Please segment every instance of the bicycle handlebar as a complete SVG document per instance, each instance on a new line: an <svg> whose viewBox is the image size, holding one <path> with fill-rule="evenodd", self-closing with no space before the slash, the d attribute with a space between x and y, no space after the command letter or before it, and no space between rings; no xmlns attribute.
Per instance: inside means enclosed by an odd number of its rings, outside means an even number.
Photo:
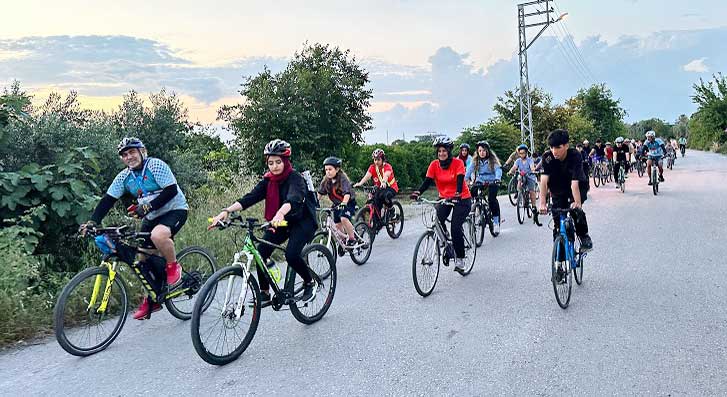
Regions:
<svg viewBox="0 0 727 397"><path fill-rule="evenodd" d="M272 222L268 222L260 223L257 218L248 217L243 219L242 215L238 214L231 214L227 221L216 222L218 223L212 226L221 230L233 226L248 228L249 230L256 229L266 229L272 227L274 228L279 227L287 227L289 222L283 221L275 227ZM208 223L212 223L214 219L212 218L208 218Z"/></svg>

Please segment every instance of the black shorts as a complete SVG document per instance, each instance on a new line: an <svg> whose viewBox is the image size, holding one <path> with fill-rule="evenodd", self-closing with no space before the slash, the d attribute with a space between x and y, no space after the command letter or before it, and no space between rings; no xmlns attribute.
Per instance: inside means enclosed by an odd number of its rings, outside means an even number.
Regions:
<svg viewBox="0 0 727 397"><path fill-rule="evenodd" d="M172 210L157 217L151 220L144 218L141 223L140 232L150 232L158 225L162 225L166 226L171 230L172 238L178 233L186 222L188 214L188 210ZM147 239L143 245L147 248L154 248L154 246L150 239Z"/></svg>
<svg viewBox="0 0 727 397"><path fill-rule="evenodd" d="M346 218L350 220L352 219L355 213L356 209L356 202L352 198L343 209L336 208L333 212L334 223L340 223L342 218Z"/></svg>

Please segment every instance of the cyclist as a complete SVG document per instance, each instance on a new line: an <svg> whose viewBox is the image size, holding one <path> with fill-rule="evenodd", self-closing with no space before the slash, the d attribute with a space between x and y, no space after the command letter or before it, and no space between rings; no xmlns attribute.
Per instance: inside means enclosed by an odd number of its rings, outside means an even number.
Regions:
<svg viewBox="0 0 727 397"><path fill-rule="evenodd" d="M680 137L678 141L679 149L681 151L686 149L687 141L686 137L682 136L683 137Z"/></svg>
<svg viewBox="0 0 727 397"><path fill-rule="evenodd" d="M324 196L328 196L335 209L333 213L334 222L339 229L345 232L348 236L347 246L354 247L357 242L355 237L354 228L351 221L356 209L356 203L351 184L346 174L341 168L342 160L335 157L328 157L323 161L325 175L317 191L319 200Z"/></svg>
<svg viewBox="0 0 727 397"><path fill-rule="evenodd" d="M507 159L503 165L503 168L509 168L516 161L519 156L518 154L517 147L516 147L514 151L509 155Z"/></svg>
<svg viewBox="0 0 727 397"><path fill-rule="evenodd" d="M117 147L118 154L127 168L119 172L92 214L91 220L81 225L82 233L95 225L99 225L119 198L128 193L136 198L138 203L127 208L129 215L142 219L140 232L151 232L150 241L143 242L142 247L150 249L157 248L166 261L166 283L170 288L175 286L181 281L182 267L177 263L173 238L186 222L188 214L188 206L185 196L177 184L176 179L168 165L160 159L147 156L147 151L142 141L133 137L126 137L121 140ZM151 302L146 296L133 315L133 319L142 320L152 313L162 309L160 304Z"/></svg>
<svg viewBox="0 0 727 397"><path fill-rule="evenodd" d="M373 164L370 165L367 171L359 182L353 185L359 187L365 184L368 180L373 178L373 183L378 189L374 198L373 204L377 207L380 214L385 204L390 210L392 207L392 200L399 191L398 183L394 175L393 167L386 160L385 152L381 149L376 148L372 153Z"/></svg>
<svg viewBox="0 0 727 397"><path fill-rule="evenodd" d="M476 155L472 163L466 170L465 179L469 184L488 184L488 200L491 211L494 226L498 227L500 223L500 207L497 199L497 195L502 175L502 170L499 159L492 149L487 141L479 141L476 145ZM479 187L475 186L471 192L476 196L479 192Z"/></svg>
<svg viewBox="0 0 727 397"><path fill-rule="evenodd" d="M665 145L661 139L656 139L654 130L650 130L645 134L647 139L645 141L642 150L642 155L646 157L648 153L647 168L647 173L650 177L652 164L656 163L659 170L659 181L664 183L663 170L663 161L662 159L666 152ZM651 177L649 179L648 185L652 185Z"/></svg>
<svg viewBox="0 0 727 397"><path fill-rule="evenodd" d="M472 161L473 156L470 155L470 145L466 143L462 143L459 147L459 153L458 158L464 162L465 166L465 167L469 167Z"/></svg>
<svg viewBox="0 0 727 397"><path fill-rule="evenodd" d="M595 145L589 153L589 157L592 159L592 163L596 166L600 166L605 161L605 157L606 153L605 148L602 143L601 139L597 139Z"/></svg>
<svg viewBox="0 0 727 397"><path fill-rule="evenodd" d="M533 209L533 213L537 215L536 202L536 191L535 193L537 179L534 173L536 169L535 161L527 156L528 149L526 145L524 143L517 148L520 156L515 162L512 168L508 172L509 175L514 175L515 171L517 171L526 176L526 185L524 188L529 192L531 205Z"/></svg>
<svg viewBox="0 0 727 397"><path fill-rule="evenodd" d="M539 206L540 214L547 214L546 197L550 191L553 207L558 208L572 207L572 216L574 221L576 235L580 237L582 251L587 251L593 249L593 244L588 232L586 215L581 206L586 201L589 184L581 165L582 160L577 150L569 147L569 135L567 131L562 129L558 129L551 132L548 137L548 143L552 150L543 156L544 170L540 182L540 197ZM553 231L554 239L558 234L559 217L555 213L553 217L555 227Z"/></svg>
<svg viewBox="0 0 727 397"><path fill-rule="evenodd" d="M265 173L262 180L247 194L223 210L213 218L212 223L208 229L214 228L217 224L226 220L232 212L244 210L264 200L264 217L274 227L264 232L262 239L278 245L288 240L285 256L287 262L303 280L304 291L301 300L310 301L314 297L315 283L301 255L304 246L311 241L317 228L314 209L311 202L307 200L308 186L304 177L291 166L290 157L292 153L290 144L280 139L274 139L267 144L264 149L265 160L269 171ZM258 278L261 294L261 303L270 304L270 298L268 281L257 268ZM260 243L257 248L265 263L273 252L272 246ZM288 227L279 227L286 220Z"/></svg>
<svg viewBox="0 0 727 397"><path fill-rule="evenodd" d="M451 236L456 258L454 270L460 273L464 272L464 264L465 250L463 225L471 209L471 195L465 180L466 169L463 162L458 158L452 157L453 141L448 136L442 136L434 139L433 144L437 151L437 159L433 160L428 167L425 179L419 189L413 192L410 197L415 200L435 182L440 198L450 201L453 205L438 205L437 210L437 216L442 228L446 231L446 221L451 211L452 215L451 226Z"/></svg>
<svg viewBox="0 0 727 397"><path fill-rule="evenodd" d="M531 156L535 166L535 170L537 171L541 169L542 169L542 156L537 152L533 152Z"/></svg>
<svg viewBox="0 0 727 397"><path fill-rule="evenodd" d="M619 172L622 165L624 166L625 178L628 178L628 175L631 158L630 149L629 145L625 143L624 137L619 137L615 140L616 146L614 149L614 155L615 159L614 168L614 174L616 182L616 188L620 187L618 179Z"/></svg>

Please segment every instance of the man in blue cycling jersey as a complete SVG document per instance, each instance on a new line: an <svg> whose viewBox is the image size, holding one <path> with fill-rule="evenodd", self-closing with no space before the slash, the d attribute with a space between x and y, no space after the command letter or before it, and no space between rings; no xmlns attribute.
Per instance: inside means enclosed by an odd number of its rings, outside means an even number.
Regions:
<svg viewBox="0 0 727 397"><path fill-rule="evenodd" d="M647 167L647 175L651 175L651 168L654 163L658 166L659 172L659 181L664 183L663 170L663 157L666 153L665 143L660 138L656 139L654 130L651 130L646 133L646 140L644 143L642 150L642 154L648 156ZM649 179L648 185L652 185L651 179Z"/></svg>
<svg viewBox="0 0 727 397"><path fill-rule="evenodd" d="M131 137L122 139L117 148L120 158L127 167L118 174L95 209L89 221L81 226L82 230L99 225L119 198L128 193L137 199L137 204L128 208L129 215L142 219L140 232L151 232L151 242L146 242L145 248L157 248L166 261L166 282L169 287L173 287L181 281L182 268L177 262L173 238L185 223L187 219L188 205L185 197L178 185L175 177L166 163L159 159L147 156L146 148L140 139ZM150 313L161 309L161 305L145 298L133 317L138 320L146 318Z"/></svg>

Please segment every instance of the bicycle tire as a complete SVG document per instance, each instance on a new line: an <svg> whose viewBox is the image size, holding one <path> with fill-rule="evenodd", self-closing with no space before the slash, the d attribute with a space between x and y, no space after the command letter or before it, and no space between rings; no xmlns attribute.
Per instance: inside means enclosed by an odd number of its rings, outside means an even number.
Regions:
<svg viewBox="0 0 727 397"><path fill-rule="evenodd" d="M206 330L200 331L203 315L208 315L214 319L218 310L220 311L220 320L213 320L213 326L219 322L223 322L225 342L227 341L227 330L235 323L240 324L240 319L231 318L239 308L235 304L231 306L232 302L225 302L224 300L228 293L227 289L232 287L234 292L235 283L231 280L218 284L225 276L240 277L244 276L243 270L238 264L220 269L211 276L203 286L199 293L201 299L197 299L194 306L190 330L193 346L198 355L206 362L213 365L225 365L239 358L249 345L254 337L258 326L261 312L260 291L256 280L251 274L248 278L243 301L242 315L251 308L250 322L244 337L240 339L240 343L233 350L226 354L217 354L209 351L202 339L202 334L206 334ZM206 309L203 303L207 300L214 301L219 294L223 297L222 306L218 307L214 304L208 305ZM248 298L247 291L252 293L252 307ZM230 291L229 296L240 295ZM240 336L236 331L233 335ZM214 343L215 347L221 344Z"/></svg>
<svg viewBox="0 0 727 397"><path fill-rule="evenodd" d="M464 230L465 256L465 261L466 261L464 270L460 273L462 276L466 276L471 273L475 263L476 257L476 253L477 249L475 240L476 234L474 222L472 217L468 217L463 226Z"/></svg>
<svg viewBox="0 0 727 397"><path fill-rule="evenodd" d="M441 259L441 254L439 245L436 237L434 231L428 230L420 236L415 246L412 264L412 276L415 289L420 296L425 297L429 296L433 291L437 282L440 269ZM427 257L423 258L422 269L433 268L433 275L429 278L432 285L424 284L425 278L418 276L419 264L419 252L422 248L422 244L425 240L429 240L424 248L425 250L424 254L427 254L426 249L431 248L431 258L427 260Z"/></svg>
<svg viewBox="0 0 727 397"><path fill-rule="evenodd" d="M572 269L575 281L579 286L583 284L584 258L585 258L584 254L580 253L580 238L576 237L574 248L575 255L577 263L576 269Z"/></svg>
<svg viewBox="0 0 727 397"><path fill-rule="evenodd" d="M165 300L165 305L169 312L178 319L185 321L191 319L195 299L195 295L210 276L216 272L216 261L213 255L204 248L197 246L191 246L183 249L176 255L177 261L182 267L184 275L189 277L192 271L197 271L200 277L196 286L196 290L192 290L190 294L185 294L179 297ZM199 256L206 262L201 266L194 266L192 260L184 260L195 253ZM190 307L188 311L180 307L181 300L176 300L185 297ZM206 269L201 269L202 266L207 267ZM210 302L206 302L208 307ZM192 268L190 271L190 265Z"/></svg>
<svg viewBox="0 0 727 397"><path fill-rule="evenodd" d="M114 280L112 287L116 286L121 293L122 298L120 301L118 320L107 337L94 345L89 347L83 347L79 346L70 340L67 331L70 331L71 324L67 324L64 315L67 305L72 304L70 296L73 291L84 281L92 277L103 276L108 280L108 268L98 266L86 269L74 276L71 280L63 289L54 308L53 322L56 339L61 347L67 352L75 356L84 357L97 353L107 348L119 335L125 323L128 313L128 289L125 282L118 273ZM82 297L78 304L88 307L87 303ZM108 320L100 318L99 324ZM88 336L91 337L91 332L89 328ZM107 285L102 279L102 285ZM89 313L89 319L93 320Z"/></svg>
<svg viewBox="0 0 727 397"><path fill-rule="evenodd" d="M350 255L353 262L360 266L367 262L371 254L373 247L373 234L371 230L366 223L362 222L358 222L354 227L355 233L364 240L364 243L368 246L365 248L355 248L349 251ZM361 253L361 256L354 254L356 253ZM334 262L335 265L335 259Z"/></svg>
<svg viewBox="0 0 727 397"><path fill-rule="evenodd" d="M329 240L329 232L324 230L319 230L321 231L316 232L310 243L320 244L324 246L329 250L332 255L333 261L335 265L337 263L338 255L335 238L331 237Z"/></svg>
<svg viewBox="0 0 727 397"><path fill-rule="evenodd" d="M593 171L593 179L595 187L598 188L600 184L600 171L598 167L595 167Z"/></svg>
<svg viewBox="0 0 727 397"><path fill-rule="evenodd" d="M558 254L559 250L563 250L563 257L566 257L565 252L565 241L562 235L558 235L554 241L551 264L551 280L557 303L562 309L566 309L570 302L572 286L572 273L568 264L565 265L565 275L561 274L560 277L557 276L559 264L558 263Z"/></svg>
<svg viewBox="0 0 727 397"><path fill-rule="evenodd" d="M525 216L526 218L525 210L524 199L520 193L519 195L516 209L518 222L520 224L524 224Z"/></svg>
<svg viewBox="0 0 727 397"><path fill-rule="evenodd" d="M319 244L308 244L300 254L306 263L313 279L317 283L317 287L314 298L310 302L298 301L290 303L289 306L291 313L296 320L304 324L311 324L318 321L326 314L330 307L335 294L337 279L337 274L336 267L327 248ZM303 280L293 269L289 267L286 273L286 290L293 291L296 296L302 293L302 288ZM313 255L315 263L311 263L311 255ZM292 272L291 276L287 277L290 272ZM324 273L329 276L323 277ZM326 294L323 296L318 296L322 294Z"/></svg>
<svg viewBox="0 0 727 397"><path fill-rule="evenodd" d="M390 223L393 221L388 220L386 227L387 233L391 239L398 239L403 231L404 219L404 213L402 205L397 201L392 201L392 208L396 209L394 211L398 216L394 224ZM398 227L398 231L395 231L397 225Z"/></svg>
<svg viewBox="0 0 727 397"><path fill-rule="evenodd" d="M510 182L508 184L508 194L509 202L510 200L512 206L516 206L517 204L517 178L511 178Z"/></svg>
<svg viewBox="0 0 727 397"><path fill-rule="evenodd" d="M480 247L484 244L485 231L487 224L484 216L478 206L476 213L476 246Z"/></svg>

